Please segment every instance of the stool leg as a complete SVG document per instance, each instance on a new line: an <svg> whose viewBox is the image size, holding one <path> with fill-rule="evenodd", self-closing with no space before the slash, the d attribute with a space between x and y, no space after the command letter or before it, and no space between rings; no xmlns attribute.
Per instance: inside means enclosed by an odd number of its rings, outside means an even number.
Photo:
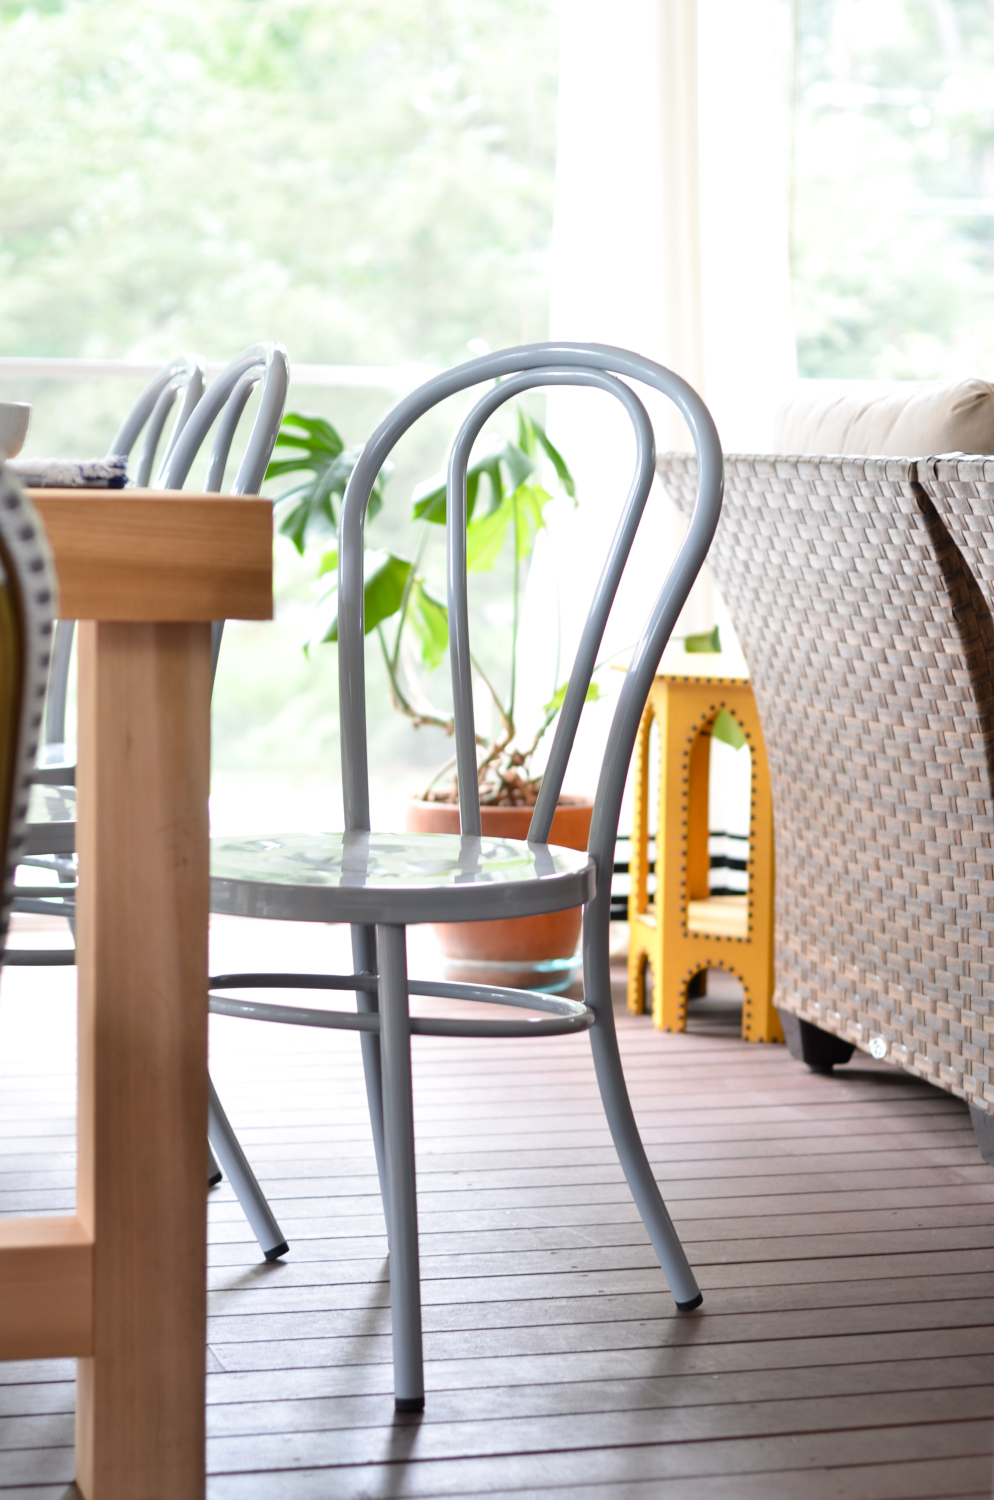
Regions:
<svg viewBox="0 0 994 1500"><path fill-rule="evenodd" d="M645 973L647 958L644 950L637 942L633 925L628 957L628 972L627 1005L630 1014L643 1015L645 1010Z"/></svg>
<svg viewBox="0 0 994 1500"><path fill-rule="evenodd" d="M658 967L654 967L654 1003L653 1012L654 1024L658 1029L680 1034L686 1030L687 987L692 974L688 973L685 954L680 952L675 941L667 943L665 933L658 954ZM677 925L671 921L671 927Z"/></svg>
<svg viewBox="0 0 994 1500"><path fill-rule="evenodd" d="M651 697L641 720L632 762L634 771L633 822L630 843L629 875L630 879L629 911L630 939L628 967L628 1008L630 1013L643 1014L645 1010L645 967L647 951L645 926L639 919L648 909L649 842L648 821L649 754L650 734L654 716Z"/></svg>
<svg viewBox="0 0 994 1500"><path fill-rule="evenodd" d="M405 928L391 925L377 927L377 945L380 963L379 985L384 1124L390 1232L390 1279L396 1409L413 1412L424 1408L424 1388L410 1041Z"/></svg>

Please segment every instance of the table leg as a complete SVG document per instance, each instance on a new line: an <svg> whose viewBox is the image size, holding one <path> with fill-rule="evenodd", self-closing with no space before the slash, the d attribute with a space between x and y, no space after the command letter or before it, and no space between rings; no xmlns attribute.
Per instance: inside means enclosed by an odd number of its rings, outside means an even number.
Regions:
<svg viewBox="0 0 994 1500"><path fill-rule="evenodd" d="M210 703L210 625L87 623L79 632L78 843L80 869L77 933L79 1017L78 1215L94 1238L93 1357L77 1362L77 1482L87 1500L198 1500L205 1492L205 1432L208 822Z"/></svg>

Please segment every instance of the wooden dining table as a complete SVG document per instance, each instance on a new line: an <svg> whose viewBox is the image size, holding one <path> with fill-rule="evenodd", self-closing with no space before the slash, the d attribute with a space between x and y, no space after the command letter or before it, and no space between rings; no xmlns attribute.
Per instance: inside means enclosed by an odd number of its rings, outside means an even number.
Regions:
<svg viewBox="0 0 994 1500"><path fill-rule="evenodd" d="M205 1493L207 1080L211 620L272 617L272 505L265 499L144 490L40 490L29 491L47 530L58 574L61 617L80 620L78 643L77 896L78 1040L77 1192L74 1216L0 1220L0 1360L70 1357L77 1358L76 1477L86 1500L195 1500Z"/></svg>

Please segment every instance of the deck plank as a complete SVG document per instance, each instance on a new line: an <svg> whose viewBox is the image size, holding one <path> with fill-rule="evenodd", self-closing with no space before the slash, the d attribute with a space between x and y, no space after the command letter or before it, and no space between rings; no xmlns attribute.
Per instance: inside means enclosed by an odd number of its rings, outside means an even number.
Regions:
<svg viewBox="0 0 994 1500"><path fill-rule="evenodd" d="M980 1161L965 1106L923 1082L861 1057L830 1079L806 1073L779 1048L741 1044L730 1016L711 1007L698 1023L673 1037L618 1012L628 1080L652 1162L707 1297L702 1313L677 1316L613 1154L583 1036L536 1043L416 1039L415 1079L428 1407L422 1420L393 1418L386 1247L355 1038L214 1020L211 1063L220 1092L292 1245L285 1264L265 1265L226 1183L210 1194L208 1446L210 1500L334 1500L343 1497L597 1496L612 1500L946 1500L991 1494L994 1399L994 1172ZM73 1211L72 971L51 970L38 1006L39 971L7 970L0 995L0 1216ZM72 1500L72 1363L62 1360L0 1365L0 1496L5 1500ZM217 928L220 967L265 966L276 940L297 944L297 930L226 919ZM316 951L326 932L302 939Z"/></svg>

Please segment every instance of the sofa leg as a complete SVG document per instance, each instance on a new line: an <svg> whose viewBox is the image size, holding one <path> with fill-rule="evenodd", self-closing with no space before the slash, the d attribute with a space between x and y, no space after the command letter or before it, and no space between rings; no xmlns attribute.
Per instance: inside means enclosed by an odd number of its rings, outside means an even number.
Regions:
<svg viewBox="0 0 994 1500"><path fill-rule="evenodd" d="M849 1061L854 1051L854 1045L786 1011L778 1010L785 1040L790 1054L816 1072L829 1073L835 1064L843 1064Z"/></svg>
<svg viewBox="0 0 994 1500"><path fill-rule="evenodd" d="M979 1150L982 1158L986 1163L994 1165L994 1116L976 1106L971 1104L969 1108Z"/></svg>

